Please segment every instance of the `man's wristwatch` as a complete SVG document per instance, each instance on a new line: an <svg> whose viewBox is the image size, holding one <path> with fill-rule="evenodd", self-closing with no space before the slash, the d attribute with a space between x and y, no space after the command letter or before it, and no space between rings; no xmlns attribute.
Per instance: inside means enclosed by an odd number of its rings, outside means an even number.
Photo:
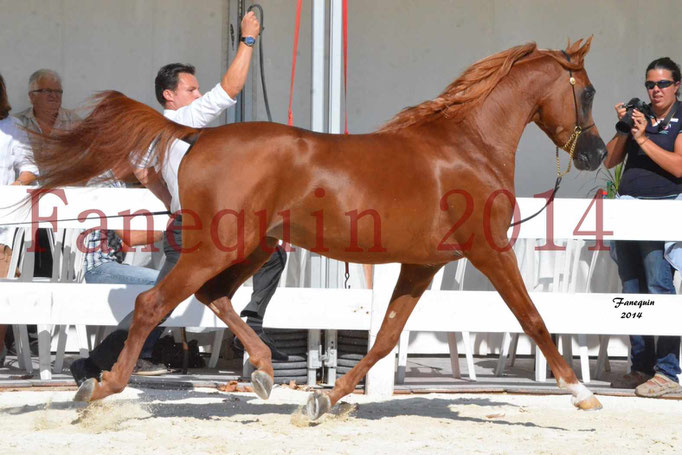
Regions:
<svg viewBox="0 0 682 455"><path fill-rule="evenodd" d="M242 36L239 40L249 47L253 47L254 43L255 45L256 40L254 37L250 36Z"/></svg>

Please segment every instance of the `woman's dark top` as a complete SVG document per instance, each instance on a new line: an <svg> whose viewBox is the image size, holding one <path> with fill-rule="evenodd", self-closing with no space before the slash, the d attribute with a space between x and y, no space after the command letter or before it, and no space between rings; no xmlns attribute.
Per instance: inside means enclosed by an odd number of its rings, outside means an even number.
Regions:
<svg viewBox="0 0 682 455"><path fill-rule="evenodd" d="M627 160L618 191L619 195L628 195L640 198L657 198L675 195L682 193L682 178L677 178L663 169L645 154L630 133L625 146ZM677 101L676 112L663 130L659 131L658 125L652 126L649 122L644 133L650 140L663 149L672 153L674 149L674 143L682 127L680 119L682 118L682 103Z"/></svg>

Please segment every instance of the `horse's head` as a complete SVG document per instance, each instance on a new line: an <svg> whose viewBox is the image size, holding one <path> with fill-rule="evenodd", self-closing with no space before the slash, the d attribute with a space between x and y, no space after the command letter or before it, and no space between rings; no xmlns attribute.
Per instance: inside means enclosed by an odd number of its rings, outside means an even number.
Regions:
<svg viewBox="0 0 682 455"><path fill-rule="evenodd" d="M575 167L581 170L594 170L598 168L606 155L606 147L597 130L592 117L592 103L595 91L583 66L583 58L590 49L591 37L581 46L581 39L562 52L547 52L555 60L552 65L558 64L559 76L554 78L546 87L546 91L540 100L533 121L547 134L557 147L564 149L571 154Z"/></svg>

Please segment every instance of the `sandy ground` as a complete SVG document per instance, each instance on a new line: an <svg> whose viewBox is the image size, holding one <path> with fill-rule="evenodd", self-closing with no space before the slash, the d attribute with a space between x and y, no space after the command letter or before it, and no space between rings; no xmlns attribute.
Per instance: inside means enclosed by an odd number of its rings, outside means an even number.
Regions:
<svg viewBox="0 0 682 455"><path fill-rule="evenodd" d="M66 454L73 455L108 454L318 454L564 454L682 454L682 401L600 396L604 409L598 412L581 412L573 408L567 395L541 396L496 394L439 394L395 396L389 400L371 400L362 395L353 395L318 422L310 422L300 413L309 393L276 387L269 401L263 401L249 393L225 393L210 389L198 389L189 391L142 389L129 387L122 394L88 406L71 402L73 391L25 391L0 393L0 450L1 454Z"/></svg>

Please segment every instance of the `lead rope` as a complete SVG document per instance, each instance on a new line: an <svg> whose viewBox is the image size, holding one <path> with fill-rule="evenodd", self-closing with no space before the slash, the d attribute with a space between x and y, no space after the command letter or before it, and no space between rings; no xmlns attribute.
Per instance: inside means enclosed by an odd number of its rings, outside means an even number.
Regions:
<svg viewBox="0 0 682 455"><path fill-rule="evenodd" d="M576 126L572 134L567 141L565 145L561 148L569 152L569 162L566 170L562 172L559 157L559 147L555 148L556 152L557 176L553 190L545 205L534 214L523 219L510 224L510 227L526 222L540 214L543 210L552 203L559 188L563 176L570 172L573 158L577 142L578 139L583 130L580 126ZM570 146L570 150L566 149Z"/></svg>
<svg viewBox="0 0 682 455"><path fill-rule="evenodd" d="M15 222L7 223L0 223L0 226L13 226L30 225L44 223L55 223L62 222L75 221L84 222L78 217L76 218L52 219L42 219L38 222L32 221ZM111 215L102 215L97 217L97 219L130 218L135 217L140 215L139 213L137 214ZM171 211L165 210L167 211L158 211L150 212L142 214L143 216L152 215L150 216L163 215L171 215Z"/></svg>

